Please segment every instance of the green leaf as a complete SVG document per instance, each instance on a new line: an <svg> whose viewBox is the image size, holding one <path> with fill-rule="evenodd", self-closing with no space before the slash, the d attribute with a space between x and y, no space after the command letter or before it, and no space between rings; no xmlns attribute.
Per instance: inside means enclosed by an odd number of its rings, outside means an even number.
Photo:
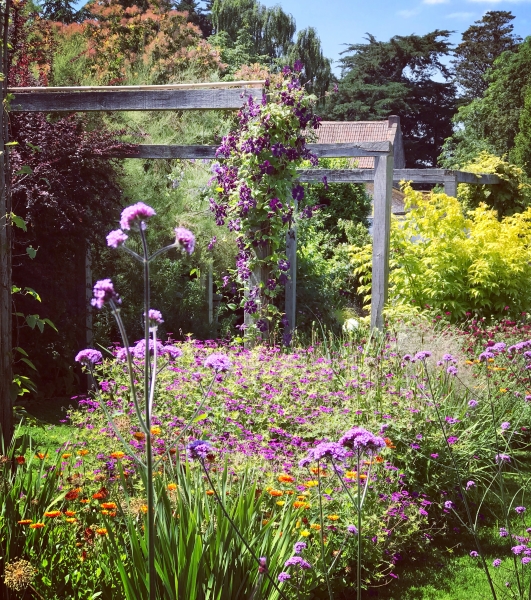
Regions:
<svg viewBox="0 0 531 600"><path fill-rule="evenodd" d="M195 423L196 423L203 420L207 418L207 414L205 413L199 415L192 421Z"/></svg>
<svg viewBox="0 0 531 600"><path fill-rule="evenodd" d="M22 361L26 364L31 368L36 371L37 371L37 369L33 363L32 362L32 361L27 358L22 357L21 360Z"/></svg>
<svg viewBox="0 0 531 600"><path fill-rule="evenodd" d="M39 319L39 316L37 315L27 315L25 318L26 321L29 326L33 329L34 329L38 319Z"/></svg>
<svg viewBox="0 0 531 600"><path fill-rule="evenodd" d="M28 355L26 351L23 348L19 347L15 347L14 350L27 357Z"/></svg>
<svg viewBox="0 0 531 600"><path fill-rule="evenodd" d="M236 310L237 308L236 304L232 303L228 303L227 306L230 310Z"/></svg>
<svg viewBox="0 0 531 600"><path fill-rule="evenodd" d="M30 246L26 248L26 251L30 258L33 259L34 259L37 253L37 249L35 249L31 246Z"/></svg>
<svg viewBox="0 0 531 600"><path fill-rule="evenodd" d="M27 231L26 222L25 220L18 216L13 213L10 214L12 224L16 226L26 232Z"/></svg>
<svg viewBox="0 0 531 600"><path fill-rule="evenodd" d="M32 168L27 165L23 165L20 170L15 173L15 175L33 174Z"/></svg>

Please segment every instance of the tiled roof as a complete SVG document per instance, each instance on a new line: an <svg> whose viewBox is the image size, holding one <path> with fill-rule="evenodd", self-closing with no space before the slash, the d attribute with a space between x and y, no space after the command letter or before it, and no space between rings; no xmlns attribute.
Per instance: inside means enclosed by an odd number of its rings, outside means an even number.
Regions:
<svg viewBox="0 0 531 600"><path fill-rule="evenodd" d="M374 141L389 141L394 142L393 138L397 129L389 126L389 121L374 121L334 122L322 121L316 132L317 136L316 143L347 143L351 142L356 143ZM356 163L358 168L374 168L374 157L358 157L352 161Z"/></svg>

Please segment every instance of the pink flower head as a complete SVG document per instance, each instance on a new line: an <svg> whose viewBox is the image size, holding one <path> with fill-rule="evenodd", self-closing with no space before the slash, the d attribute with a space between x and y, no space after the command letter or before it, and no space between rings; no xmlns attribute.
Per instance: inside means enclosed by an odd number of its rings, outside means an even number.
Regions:
<svg viewBox="0 0 531 600"><path fill-rule="evenodd" d="M144 221L150 218L156 214L154 209L142 202L139 202L124 209L121 215L120 225L122 230L130 230L133 226L138 225L144 229L145 229L145 225Z"/></svg>
<svg viewBox="0 0 531 600"><path fill-rule="evenodd" d="M98 350L90 349L84 349L77 354L74 361L87 365L93 365L102 362L102 354Z"/></svg>
<svg viewBox="0 0 531 600"><path fill-rule="evenodd" d="M207 357L204 362L204 366L207 368L210 368L217 372L224 372L228 371L231 367L231 362L229 358L225 355L220 353L214 353Z"/></svg>
<svg viewBox="0 0 531 600"><path fill-rule="evenodd" d="M162 324L164 321L162 317L162 315L160 311L154 309L150 309L148 312L148 316L150 321L150 324L153 325ZM144 315L145 317L145 312Z"/></svg>
<svg viewBox="0 0 531 600"><path fill-rule="evenodd" d="M116 230L112 230L107 236L107 245L112 248L117 248L125 242L128 238L127 234L126 234L120 229Z"/></svg>
<svg viewBox="0 0 531 600"><path fill-rule="evenodd" d="M348 431L340 438L339 443L341 445L352 449L371 454L376 453L387 446L383 438L375 435L361 427L354 427Z"/></svg>
<svg viewBox="0 0 531 600"><path fill-rule="evenodd" d="M115 292L113 284L110 279L105 279L96 282L93 291L94 296L91 302L92 306L102 310L104 304L112 300L117 304L122 303L119 295Z"/></svg>
<svg viewBox="0 0 531 600"><path fill-rule="evenodd" d="M191 231L183 227L179 227L175 229L175 233L176 239L175 244L190 255L193 252L195 247L195 238Z"/></svg>

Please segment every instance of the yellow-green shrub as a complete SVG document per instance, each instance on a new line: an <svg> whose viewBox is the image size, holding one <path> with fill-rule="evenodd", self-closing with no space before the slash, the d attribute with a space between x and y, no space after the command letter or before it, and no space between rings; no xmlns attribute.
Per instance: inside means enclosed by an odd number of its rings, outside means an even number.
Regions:
<svg viewBox="0 0 531 600"><path fill-rule="evenodd" d="M411 305L423 308L427 306L451 313L451 318L458 319L469 313L487 317L519 313L531 307L531 209L498 220L497 212L483 204L466 214L458 200L441 193L424 194L414 191L408 183L404 188L406 204L409 211L403 220L393 219L391 229L390 283L389 305ZM361 248L352 248L352 263L366 300L370 300L372 247L368 245Z"/></svg>
<svg viewBox="0 0 531 600"><path fill-rule="evenodd" d="M481 152L474 160L463 167L464 172L494 174L499 177L501 183L494 185L479 185L459 184L458 189L458 198L466 209L473 209L484 203L497 211L499 218L525 210L530 205L531 197L531 186L525 182L526 176L522 168L488 152Z"/></svg>

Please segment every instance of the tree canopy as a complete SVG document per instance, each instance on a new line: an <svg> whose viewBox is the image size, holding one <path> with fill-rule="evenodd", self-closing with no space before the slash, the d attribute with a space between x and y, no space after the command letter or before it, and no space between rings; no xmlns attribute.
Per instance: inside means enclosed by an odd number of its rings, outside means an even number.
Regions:
<svg viewBox="0 0 531 600"><path fill-rule="evenodd" d="M511 22L515 17L510 11L488 11L481 19L474 22L462 35L462 42L455 48L453 64L455 72L455 79L465 98L469 100L481 97L487 89L489 83L486 75L493 66L495 61L504 51L515 51L522 38L512 33L514 28Z"/></svg>
<svg viewBox="0 0 531 600"><path fill-rule="evenodd" d="M337 93L331 96L326 112L326 117L335 120L382 120L393 114L400 115L406 156L407 166L435 166L444 139L452 134L451 118L455 110L455 89L449 70L442 59L450 53L449 30L436 30L425 35L395 36L386 42L379 41L371 34L367 34L367 42L350 45L341 60L342 74Z"/></svg>

